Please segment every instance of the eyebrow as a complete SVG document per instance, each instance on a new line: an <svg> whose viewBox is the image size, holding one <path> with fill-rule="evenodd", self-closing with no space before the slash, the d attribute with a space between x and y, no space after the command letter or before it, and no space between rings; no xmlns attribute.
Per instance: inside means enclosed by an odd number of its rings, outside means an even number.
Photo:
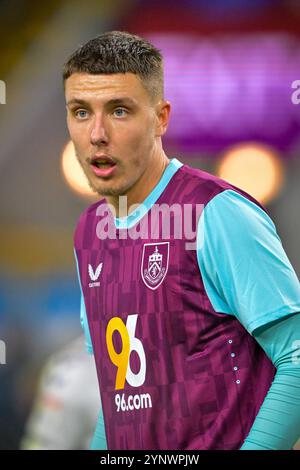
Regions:
<svg viewBox="0 0 300 470"><path fill-rule="evenodd" d="M135 105L137 104L135 100L131 98L127 97L122 97L118 98L112 99L105 103L105 106L115 106L125 104L131 105ZM86 105L90 104L89 103L83 99L73 98L67 102L67 106L75 104Z"/></svg>

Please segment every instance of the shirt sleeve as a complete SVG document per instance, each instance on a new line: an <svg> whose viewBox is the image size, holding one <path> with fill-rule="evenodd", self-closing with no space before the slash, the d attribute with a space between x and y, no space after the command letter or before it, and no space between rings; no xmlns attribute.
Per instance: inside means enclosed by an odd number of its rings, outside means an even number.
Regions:
<svg viewBox="0 0 300 470"><path fill-rule="evenodd" d="M92 355L93 353L93 349L88 322L87 319L86 311L83 294L81 292L81 296L80 317L80 321L85 335L85 339L86 349L88 353Z"/></svg>
<svg viewBox="0 0 300 470"><path fill-rule="evenodd" d="M105 429L103 414L102 407L99 412L96 428L93 437L90 447L90 450L107 450L107 445Z"/></svg>
<svg viewBox="0 0 300 470"><path fill-rule="evenodd" d="M296 312L300 312L300 285L296 274L285 252L273 222L263 209L234 190L226 190L213 198L205 207L198 223L197 242L197 258L205 289L213 307L218 312L233 315L240 321L250 334L257 328Z"/></svg>
<svg viewBox="0 0 300 470"><path fill-rule="evenodd" d="M93 353L93 349L92 342L87 319L86 309L81 284L80 276L76 252L74 249L74 254L76 262L76 264L78 279L80 290L81 297L80 304L80 318L81 326L83 329L85 336L86 349L88 353L92 355Z"/></svg>
<svg viewBox="0 0 300 470"><path fill-rule="evenodd" d="M240 450L289 450L293 447L300 436L300 396L299 392L300 388L300 313L296 313L288 317L256 330L255 337L257 341L264 350L277 369L273 382L255 419L250 431Z"/></svg>

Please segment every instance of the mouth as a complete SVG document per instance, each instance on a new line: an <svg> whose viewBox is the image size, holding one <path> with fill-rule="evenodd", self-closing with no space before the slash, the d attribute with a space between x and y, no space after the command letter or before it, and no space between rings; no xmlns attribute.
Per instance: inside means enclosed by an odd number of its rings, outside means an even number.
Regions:
<svg viewBox="0 0 300 470"><path fill-rule="evenodd" d="M102 177L106 177L111 175L115 169L117 165L116 164L111 158L105 155L98 156L96 155L91 159L90 163L92 170L96 176Z"/></svg>

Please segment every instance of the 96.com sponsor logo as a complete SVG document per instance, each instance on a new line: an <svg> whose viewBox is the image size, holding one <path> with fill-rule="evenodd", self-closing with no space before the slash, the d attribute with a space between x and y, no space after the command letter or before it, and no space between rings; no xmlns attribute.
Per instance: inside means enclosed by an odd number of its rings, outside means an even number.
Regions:
<svg viewBox="0 0 300 470"><path fill-rule="evenodd" d="M152 408L152 403L150 394L130 395L126 398L125 394L123 393L122 395L118 394L115 395L115 403L117 408L117 412L124 411L122 412L137 410L145 408Z"/></svg>

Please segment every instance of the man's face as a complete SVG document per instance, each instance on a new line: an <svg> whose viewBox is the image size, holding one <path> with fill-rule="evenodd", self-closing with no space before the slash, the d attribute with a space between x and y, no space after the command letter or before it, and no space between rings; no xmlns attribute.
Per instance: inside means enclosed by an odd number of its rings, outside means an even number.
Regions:
<svg viewBox="0 0 300 470"><path fill-rule="evenodd" d="M134 186L150 165L157 141L166 129L160 116L163 101L153 102L138 76L132 73L118 74L100 74L74 73L65 81L65 91L67 107L67 122L70 135L75 147L77 157L84 171L93 190L104 196L114 196L126 194L130 188Z"/></svg>

